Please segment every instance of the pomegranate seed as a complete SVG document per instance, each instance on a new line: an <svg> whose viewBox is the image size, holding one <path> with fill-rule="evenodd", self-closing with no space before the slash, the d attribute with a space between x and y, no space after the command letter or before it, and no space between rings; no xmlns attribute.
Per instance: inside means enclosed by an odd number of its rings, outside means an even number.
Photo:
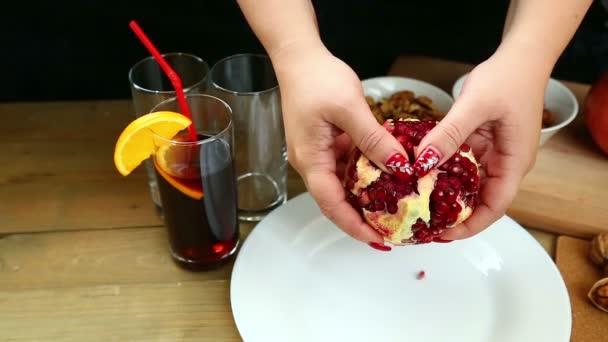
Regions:
<svg viewBox="0 0 608 342"><path fill-rule="evenodd" d="M374 203L375 210L378 211L383 211L385 208L385 203L383 201L377 200Z"/></svg>
<svg viewBox="0 0 608 342"><path fill-rule="evenodd" d="M400 124L396 124L393 133L393 135L402 136L404 136L406 131L405 127L404 126ZM407 137L406 138L407 140Z"/></svg>
<svg viewBox="0 0 608 342"><path fill-rule="evenodd" d="M443 214L449 212L450 208L450 206L445 202L436 202L435 205L435 212Z"/></svg>
<svg viewBox="0 0 608 342"><path fill-rule="evenodd" d="M347 189L353 189L355 185L355 182L351 179L349 179L346 183Z"/></svg>
<svg viewBox="0 0 608 342"><path fill-rule="evenodd" d="M461 162L463 158L462 158L457 154L455 155L451 158L451 161L455 163L459 163Z"/></svg>
<svg viewBox="0 0 608 342"><path fill-rule="evenodd" d="M416 240L422 240L425 236L426 238L427 234L426 231L422 230L419 230L414 233L414 238L418 239Z"/></svg>
<svg viewBox="0 0 608 342"><path fill-rule="evenodd" d="M423 243L428 243L432 242L434 238L433 237L432 235L428 235L426 236L422 239L421 240L420 242Z"/></svg>
<svg viewBox="0 0 608 342"><path fill-rule="evenodd" d="M447 190L450 186L450 184L448 180L444 178L440 179L438 179L435 185L435 189L439 190L443 190L443 191Z"/></svg>
<svg viewBox="0 0 608 342"><path fill-rule="evenodd" d="M372 188L368 190L368 195L370 199L371 201L372 199L372 201L376 199L376 190L373 188Z"/></svg>
<svg viewBox="0 0 608 342"><path fill-rule="evenodd" d="M379 190L378 190L376 195L378 199L383 200L386 198L387 194L386 190L382 189L381 189Z"/></svg>
<svg viewBox="0 0 608 342"><path fill-rule="evenodd" d="M457 196L457 194L453 189L449 189L446 193L445 200L450 203L455 201Z"/></svg>
<svg viewBox="0 0 608 342"><path fill-rule="evenodd" d="M444 191L440 190L434 190L431 195L431 199L437 202L443 201L446 196L446 194Z"/></svg>
<svg viewBox="0 0 608 342"><path fill-rule="evenodd" d="M472 174L476 174L477 172L477 166L469 161L469 163L467 167L467 170Z"/></svg>
<svg viewBox="0 0 608 342"><path fill-rule="evenodd" d="M405 147L406 143L407 145L408 140L406 136L405 135L401 135L397 137L397 139L401 145Z"/></svg>
<svg viewBox="0 0 608 342"><path fill-rule="evenodd" d="M416 279L419 280L420 280L424 279L425 275L425 271L421 270L421 272L420 270L416 276Z"/></svg>
<svg viewBox="0 0 608 342"><path fill-rule="evenodd" d="M463 144L460 148L461 151L466 153L470 151L471 149L469 145L467 144Z"/></svg>
<svg viewBox="0 0 608 342"><path fill-rule="evenodd" d="M459 179L455 177L450 177L449 182L450 186L455 189L460 189L461 185L461 183Z"/></svg>
<svg viewBox="0 0 608 342"><path fill-rule="evenodd" d="M394 214L397 213L398 209L397 204L393 202L389 202L387 205L387 210L390 214Z"/></svg>
<svg viewBox="0 0 608 342"><path fill-rule="evenodd" d="M446 223L450 225L456 222L458 217L459 212L452 212L448 218L447 217Z"/></svg>
<svg viewBox="0 0 608 342"><path fill-rule="evenodd" d="M360 202L361 206L367 206L371 201L367 192L368 191L362 191L360 197Z"/></svg>
<svg viewBox="0 0 608 342"><path fill-rule="evenodd" d="M453 164L450 168L449 170L450 174L457 176L463 173L464 170L460 164Z"/></svg>

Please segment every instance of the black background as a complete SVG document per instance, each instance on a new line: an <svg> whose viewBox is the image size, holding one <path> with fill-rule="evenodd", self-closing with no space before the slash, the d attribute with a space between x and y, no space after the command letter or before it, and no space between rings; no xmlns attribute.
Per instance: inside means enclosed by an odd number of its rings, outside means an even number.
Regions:
<svg viewBox="0 0 608 342"><path fill-rule="evenodd" d="M162 52L179 51L193 53L202 57L210 64L228 55L245 52L264 52L234 0L164 1L114 1L73 0L69 1L40 1L13 3L0 14L0 40L2 75L0 101L80 100L130 97L127 72L131 65L149 54L128 27L128 21L135 18ZM508 4L507 0L472 1L342 0L316 0L315 4L323 39L331 51L351 65L362 79L385 74L393 60L400 54L427 55L478 64L489 56L498 44ZM597 0L553 71L553 77L583 82L593 82L608 63L608 31L605 25L608 14Z"/></svg>

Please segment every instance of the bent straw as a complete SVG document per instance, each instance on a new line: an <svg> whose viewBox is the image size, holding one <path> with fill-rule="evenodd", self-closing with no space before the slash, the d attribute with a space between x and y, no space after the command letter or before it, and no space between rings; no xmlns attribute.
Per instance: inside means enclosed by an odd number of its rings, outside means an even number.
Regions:
<svg viewBox="0 0 608 342"><path fill-rule="evenodd" d="M142 43L154 57L171 82L176 92L176 96L182 113L192 121L192 117L184 94L182 82L179 76L171 67L162 56L143 31L134 19L129 24L130 27ZM197 135L193 125L191 123L188 128L189 137L191 141L197 141Z"/></svg>

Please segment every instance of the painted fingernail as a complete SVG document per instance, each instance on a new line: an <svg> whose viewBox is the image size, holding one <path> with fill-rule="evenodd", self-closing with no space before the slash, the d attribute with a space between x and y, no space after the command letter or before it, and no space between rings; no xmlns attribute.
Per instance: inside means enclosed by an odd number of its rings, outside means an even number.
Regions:
<svg viewBox="0 0 608 342"><path fill-rule="evenodd" d="M443 239L439 237L435 237L433 241L433 242L440 243L448 243L453 242L453 240L449 240Z"/></svg>
<svg viewBox="0 0 608 342"><path fill-rule="evenodd" d="M410 178L414 173L414 169L411 165L406 157L399 153L395 153L390 157L386 163L386 167L392 171L398 178L404 181Z"/></svg>
<svg viewBox="0 0 608 342"><path fill-rule="evenodd" d="M382 251L390 251L393 249L389 246L388 246L375 242L369 242L368 245L373 248Z"/></svg>
<svg viewBox="0 0 608 342"><path fill-rule="evenodd" d="M432 146L427 146L418 157L413 166L415 172L418 177L422 177L426 175L438 164L441 159L440 153Z"/></svg>

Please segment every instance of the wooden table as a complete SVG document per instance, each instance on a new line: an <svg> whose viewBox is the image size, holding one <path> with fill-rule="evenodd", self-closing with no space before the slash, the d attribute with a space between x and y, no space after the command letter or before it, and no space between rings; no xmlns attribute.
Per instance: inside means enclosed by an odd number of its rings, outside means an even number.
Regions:
<svg viewBox="0 0 608 342"><path fill-rule="evenodd" d="M210 272L194 273L178 269L169 258L164 226L155 213L148 192L144 170L140 168L127 178L120 176L114 168L112 159L114 143L120 132L133 117L130 100L102 101L0 104L4 120L0 128L0 142L3 152L0 156L0 304L0 340L19 341L75 341L196 340L221 341L240 340L230 309L229 284L232 265ZM471 66L424 58L409 58L406 67L391 72L420 76L448 89L456 78ZM305 190L302 180L290 169L288 190L291 198ZM538 230L530 230L552 256L555 235ZM582 97L588 88L582 85L568 84ZM254 225L243 223L240 230L245 238Z"/></svg>

